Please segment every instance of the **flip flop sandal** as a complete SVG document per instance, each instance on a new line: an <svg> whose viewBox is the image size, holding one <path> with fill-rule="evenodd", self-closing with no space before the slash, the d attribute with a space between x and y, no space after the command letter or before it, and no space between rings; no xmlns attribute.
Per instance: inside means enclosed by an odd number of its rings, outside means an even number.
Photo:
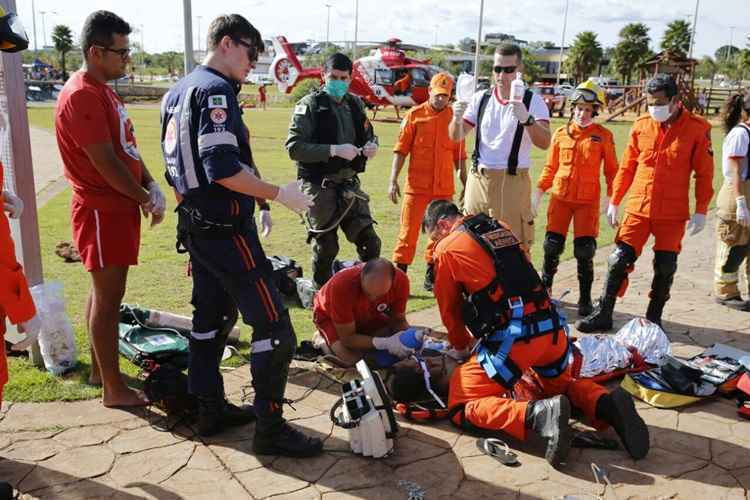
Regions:
<svg viewBox="0 0 750 500"><path fill-rule="evenodd" d="M619 449L619 444L614 440L606 438L595 432L587 431L582 431L574 435L570 445L575 448L589 448L596 449L615 450Z"/></svg>
<svg viewBox="0 0 750 500"><path fill-rule="evenodd" d="M502 440L495 438L479 438L476 442L477 448L485 454L493 458L505 466L519 466L520 463L516 454L510 450L509 446Z"/></svg>

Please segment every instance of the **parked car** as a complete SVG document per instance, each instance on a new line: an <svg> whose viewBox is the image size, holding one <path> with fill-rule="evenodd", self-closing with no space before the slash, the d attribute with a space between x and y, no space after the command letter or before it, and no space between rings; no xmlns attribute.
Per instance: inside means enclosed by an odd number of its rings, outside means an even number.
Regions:
<svg viewBox="0 0 750 500"><path fill-rule="evenodd" d="M559 117L563 117L565 112L565 107L567 99L566 95L558 92L554 84L536 83L532 89L532 90L539 94L543 99L548 108L551 117L555 113L557 113Z"/></svg>

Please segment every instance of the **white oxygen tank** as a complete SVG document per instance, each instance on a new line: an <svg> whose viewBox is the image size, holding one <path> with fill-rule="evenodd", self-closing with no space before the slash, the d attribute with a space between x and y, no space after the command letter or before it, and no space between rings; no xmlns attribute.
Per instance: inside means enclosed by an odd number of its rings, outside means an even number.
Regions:
<svg viewBox="0 0 750 500"><path fill-rule="evenodd" d="M516 78L511 82L510 101L513 102L522 102L525 90L525 84L523 81L521 72L516 72Z"/></svg>

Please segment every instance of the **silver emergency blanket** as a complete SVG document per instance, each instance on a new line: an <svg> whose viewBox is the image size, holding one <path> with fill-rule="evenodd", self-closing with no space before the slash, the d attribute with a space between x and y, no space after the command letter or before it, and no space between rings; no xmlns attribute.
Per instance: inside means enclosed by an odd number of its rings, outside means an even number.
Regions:
<svg viewBox="0 0 750 500"><path fill-rule="evenodd" d="M635 348L641 356L647 363L659 365L662 358L666 355L671 355L671 344L663 330L657 325L643 318L634 318L621 328L615 336L589 336L578 339L575 344L583 356L583 361L580 374L581 377L591 377L621 369L630 365L632 355L628 347Z"/></svg>

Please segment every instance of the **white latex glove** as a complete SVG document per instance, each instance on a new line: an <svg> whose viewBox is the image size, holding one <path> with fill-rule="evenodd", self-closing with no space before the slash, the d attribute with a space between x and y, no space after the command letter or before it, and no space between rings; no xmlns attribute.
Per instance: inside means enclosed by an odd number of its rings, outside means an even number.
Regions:
<svg viewBox="0 0 750 500"><path fill-rule="evenodd" d="M259 224L261 228L261 236L265 238L269 236L272 230L273 224L271 215L270 210L260 210L258 220L259 218Z"/></svg>
<svg viewBox="0 0 750 500"><path fill-rule="evenodd" d="M362 150L362 154L368 159L372 159L377 154L378 148L378 144L374 142L370 141L363 146Z"/></svg>
<svg viewBox="0 0 750 500"><path fill-rule="evenodd" d="M750 227L750 213L745 196L740 196L736 198L736 222L740 225L744 227Z"/></svg>
<svg viewBox="0 0 750 500"><path fill-rule="evenodd" d="M609 206L610 200L609 196L608 195L604 194L601 199L600 206L600 210L601 214L605 214L606 213Z"/></svg>
<svg viewBox="0 0 750 500"><path fill-rule="evenodd" d="M513 113L515 117L519 122L524 123L527 121L530 115L523 102L517 102L512 102L513 108Z"/></svg>
<svg viewBox="0 0 750 500"><path fill-rule="evenodd" d="M157 182L153 181L147 185L147 190L149 194L149 202L141 207L145 217L147 217L150 213L152 217L151 224L152 227L163 221L166 209L166 199Z"/></svg>
<svg viewBox="0 0 750 500"><path fill-rule="evenodd" d="M458 100L453 103L452 107L454 119L462 119L468 105L469 104Z"/></svg>
<svg viewBox="0 0 750 500"><path fill-rule="evenodd" d="M460 350L453 348L446 352L446 356L447 356L456 361L462 363L471 356L472 351L470 347Z"/></svg>
<svg viewBox="0 0 750 500"><path fill-rule="evenodd" d="M618 216L618 212L619 206L615 205L610 202L607 209L606 213L608 222L612 228L619 226Z"/></svg>
<svg viewBox="0 0 750 500"><path fill-rule="evenodd" d="M3 211L8 212L10 218L15 219L20 218L23 212L24 208L24 204L22 200L14 194L8 191L3 191L2 193L4 201L3 204Z"/></svg>
<svg viewBox="0 0 750 500"><path fill-rule="evenodd" d="M330 157L340 157L348 161L352 161L352 160L361 153L360 149L355 146L351 144L342 144L338 145L331 145L330 150Z"/></svg>
<svg viewBox="0 0 750 500"><path fill-rule="evenodd" d="M696 235L702 231L705 227L706 223L706 215L697 213L691 217L686 229L690 231L690 236Z"/></svg>
<svg viewBox="0 0 750 500"><path fill-rule="evenodd" d="M414 349L408 347L401 343L400 336L402 332L399 332L388 337L374 337L372 341L376 350L386 350L391 354L401 359L403 359L411 355L414 351Z"/></svg>
<svg viewBox="0 0 750 500"><path fill-rule="evenodd" d="M290 182L286 185L279 187L279 192L274 200L282 204L291 210L298 213L306 210L313 205L313 198L311 195L304 193L301 189L302 181L300 180Z"/></svg>
<svg viewBox="0 0 750 500"><path fill-rule="evenodd" d="M25 339L12 345L11 349L14 351L22 351L27 349L35 342L41 329L41 321L37 313L31 319L18 325L19 327L19 332L25 333L26 337Z"/></svg>
<svg viewBox="0 0 750 500"><path fill-rule="evenodd" d="M532 195L531 202L531 213L533 218L537 218L536 217L538 213L538 208L543 197L545 193L541 189L537 189Z"/></svg>

